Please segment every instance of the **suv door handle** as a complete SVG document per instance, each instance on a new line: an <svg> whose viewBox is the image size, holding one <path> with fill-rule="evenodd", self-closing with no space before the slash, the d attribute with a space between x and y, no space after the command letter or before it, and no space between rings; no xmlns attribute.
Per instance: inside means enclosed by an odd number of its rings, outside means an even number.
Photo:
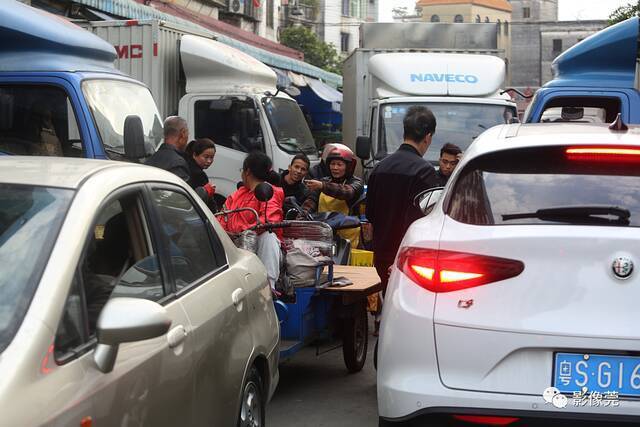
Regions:
<svg viewBox="0 0 640 427"><path fill-rule="evenodd" d="M232 296L231 294L233 304L237 307L241 304L245 297L245 291L241 288L237 288L237 289L233 291Z"/></svg>
<svg viewBox="0 0 640 427"><path fill-rule="evenodd" d="M169 331L167 335L168 344L170 348L175 348L182 344L185 340L188 334L186 330L183 325L178 325Z"/></svg>

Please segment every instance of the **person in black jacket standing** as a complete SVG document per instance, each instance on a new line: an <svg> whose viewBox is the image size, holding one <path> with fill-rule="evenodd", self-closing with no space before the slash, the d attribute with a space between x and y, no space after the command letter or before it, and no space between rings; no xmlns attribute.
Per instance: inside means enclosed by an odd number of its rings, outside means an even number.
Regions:
<svg viewBox="0 0 640 427"><path fill-rule="evenodd" d="M164 120L164 142L158 149L145 163L146 165L153 166L166 170L176 175L188 183L190 183L190 172L184 152L188 142L188 126L186 120L178 116L170 116Z"/></svg>
<svg viewBox="0 0 640 427"><path fill-rule="evenodd" d="M373 226L373 238L374 264L381 280L384 294L387 286L389 275L388 269L393 263L401 241L406 231L413 221L423 216L422 212L413 204L414 197L423 191L438 186L439 182L434 167L427 161L423 157L430 145L436 128L436 120L433 114L427 107L415 106L408 110L403 120L404 130L404 142L397 151L386 158L375 167L369 179L366 206L366 216Z"/></svg>

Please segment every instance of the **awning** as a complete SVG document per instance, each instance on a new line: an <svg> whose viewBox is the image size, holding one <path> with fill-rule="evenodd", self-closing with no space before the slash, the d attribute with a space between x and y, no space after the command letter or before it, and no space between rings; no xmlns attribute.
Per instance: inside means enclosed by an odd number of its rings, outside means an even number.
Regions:
<svg viewBox="0 0 640 427"><path fill-rule="evenodd" d="M320 80L307 77L305 79L311 89L318 97L327 102L331 103L332 109L337 112L341 112L341 104L343 100L343 96L342 93L320 81Z"/></svg>
<svg viewBox="0 0 640 427"><path fill-rule="evenodd" d="M288 87L291 86L292 82L288 75L287 71L272 67L270 68L276 73L277 77L277 82L278 86Z"/></svg>
<svg viewBox="0 0 640 427"><path fill-rule="evenodd" d="M252 56L267 65L320 79L332 86L338 87L342 85L342 77L336 74L328 72L305 62L260 48L223 34L216 30L210 21L216 21L216 26L224 23L205 16L198 20L199 24L192 21L192 17L185 19L163 11L174 11L176 5L156 2L156 8L144 5L132 0L72 0L76 3L85 5L109 14L129 19L156 19L174 23L202 32L209 32L216 36L217 40L223 43L236 48ZM280 48L289 49L279 44Z"/></svg>
<svg viewBox="0 0 640 427"><path fill-rule="evenodd" d="M306 87L307 83L303 75L298 74L291 71L287 71L288 77L289 77L293 84L299 87Z"/></svg>

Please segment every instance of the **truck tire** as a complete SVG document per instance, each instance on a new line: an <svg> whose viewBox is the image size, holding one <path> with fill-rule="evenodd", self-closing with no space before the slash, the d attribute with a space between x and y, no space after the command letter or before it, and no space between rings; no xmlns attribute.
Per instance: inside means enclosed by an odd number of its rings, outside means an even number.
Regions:
<svg viewBox="0 0 640 427"><path fill-rule="evenodd" d="M366 360L368 341L368 329L366 308L364 304L354 304L352 315L344 319L343 332L343 356L346 367L350 373L359 372L363 367Z"/></svg>

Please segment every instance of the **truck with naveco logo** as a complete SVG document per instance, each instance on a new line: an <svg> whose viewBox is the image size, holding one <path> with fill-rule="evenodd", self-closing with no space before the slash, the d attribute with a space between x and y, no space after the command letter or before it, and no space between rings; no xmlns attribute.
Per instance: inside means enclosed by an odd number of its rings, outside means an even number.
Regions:
<svg viewBox="0 0 640 427"><path fill-rule="evenodd" d="M441 147L446 143L454 143L464 151L480 133L493 126L510 122L517 118L516 106L509 96L500 92L508 73L505 61L506 46L502 47L499 26L495 24L389 23L364 23L360 29L360 46L344 62L343 133L345 144L355 148L359 157L366 161L365 169L371 168L375 163L396 150L403 141L403 116L412 105L424 105L432 110L437 119L437 130L425 158L436 164Z"/></svg>

